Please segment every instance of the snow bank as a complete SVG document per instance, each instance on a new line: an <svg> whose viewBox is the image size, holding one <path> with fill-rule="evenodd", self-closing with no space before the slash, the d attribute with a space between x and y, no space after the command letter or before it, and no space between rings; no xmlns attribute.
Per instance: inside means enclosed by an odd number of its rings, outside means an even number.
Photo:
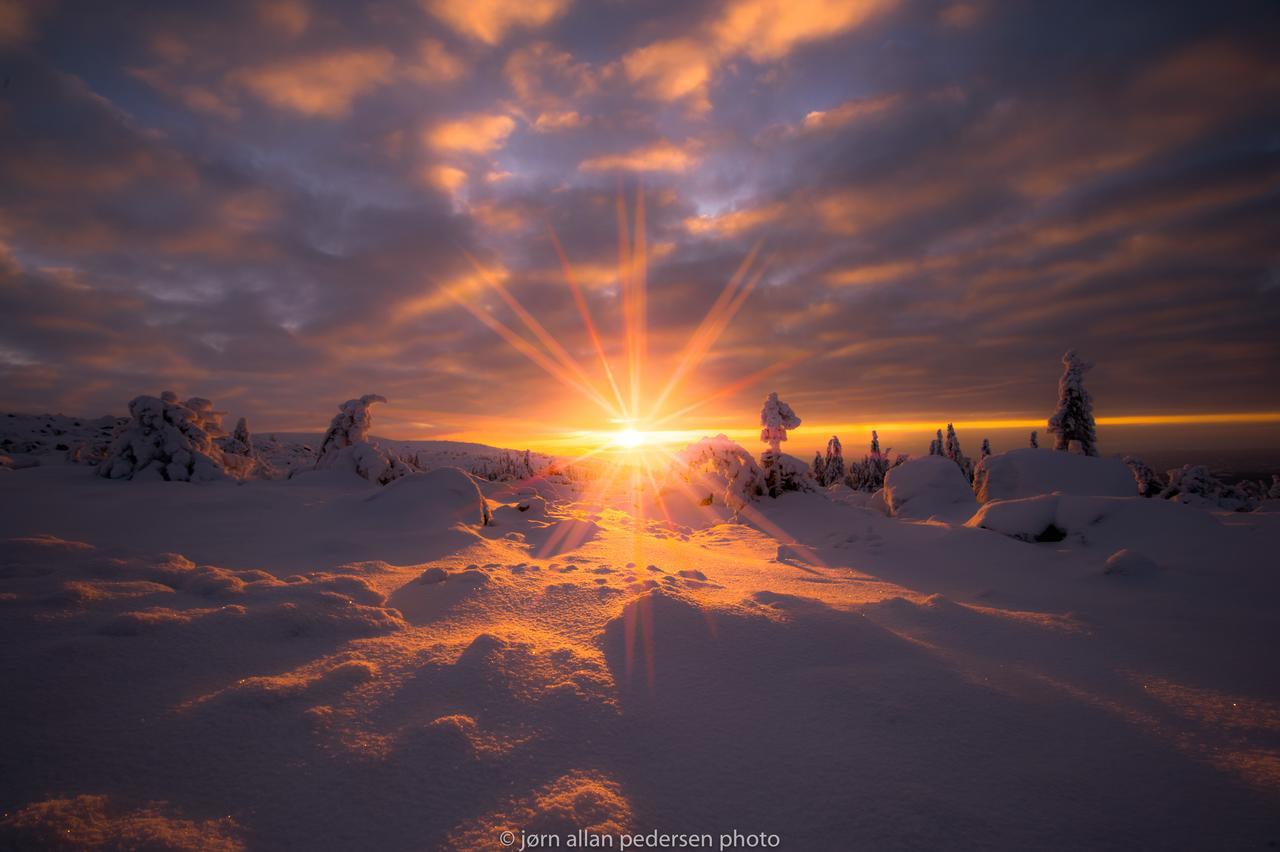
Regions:
<svg viewBox="0 0 1280 852"><path fill-rule="evenodd" d="M1071 453L1024 448L986 457L980 460L974 475L974 490L979 502L1017 499L1058 492L1069 495L1128 497L1136 494L1135 479L1125 463L1119 459L1094 457Z"/></svg>
<svg viewBox="0 0 1280 852"><path fill-rule="evenodd" d="M316 470L347 470L367 480L383 484L411 473L413 469L400 458L369 440L369 432L372 425L372 406L376 403L387 403L386 397L375 394L367 394L357 399L350 399L340 405L322 441L316 466Z"/></svg>
<svg viewBox="0 0 1280 852"><path fill-rule="evenodd" d="M947 521L963 521L973 515L978 506L969 485L959 467L951 460L942 456L926 456L910 460L889 470L886 476L883 494L891 515L911 519L937 519Z"/></svg>
<svg viewBox="0 0 1280 852"><path fill-rule="evenodd" d="M458 468L441 468L430 472L411 473L393 481L386 488L378 490L363 501L363 505L381 523L399 528L428 526L435 527L446 527L461 523L470 526L486 526L492 521L492 514L474 479Z"/></svg>
<svg viewBox="0 0 1280 852"><path fill-rule="evenodd" d="M218 422L219 415L208 401L198 397L180 403L175 393L166 391L159 398L145 395L136 397L129 404L131 420L115 438L98 470L100 475L113 479L151 478L178 481L212 481L226 478L228 473L221 448L213 441L220 433Z"/></svg>
<svg viewBox="0 0 1280 852"><path fill-rule="evenodd" d="M965 526L992 530L1025 541L1060 541L1070 538L1093 544L1104 544L1123 547L1138 541L1144 542L1144 550L1154 549L1167 555L1213 547L1222 526L1208 513L1165 501L1148 500L1140 497L1101 497L1049 494L1033 497L985 503Z"/></svg>

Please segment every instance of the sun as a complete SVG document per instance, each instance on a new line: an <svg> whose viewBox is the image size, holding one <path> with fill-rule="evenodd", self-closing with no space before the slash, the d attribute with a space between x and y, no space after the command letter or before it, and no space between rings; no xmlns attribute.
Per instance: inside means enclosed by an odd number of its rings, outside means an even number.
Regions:
<svg viewBox="0 0 1280 852"><path fill-rule="evenodd" d="M639 448L647 443L648 436L643 432L631 427L627 427L617 431L613 439L614 445L625 449L633 450Z"/></svg>

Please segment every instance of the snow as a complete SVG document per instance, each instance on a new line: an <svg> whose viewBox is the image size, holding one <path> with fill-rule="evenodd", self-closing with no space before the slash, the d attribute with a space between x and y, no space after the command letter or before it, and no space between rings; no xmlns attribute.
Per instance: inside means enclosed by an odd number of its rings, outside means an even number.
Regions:
<svg viewBox="0 0 1280 852"><path fill-rule="evenodd" d="M775 832L786 849L994 849L1263 848L1278 836L1280 684L1271 650L1280 643L1277 502L1249 514L1166 500L1053 492L977 504L955 462L934 455L891 469L882 498L844 487L743 498L732 512L723 497L760 467L740 446L716 437L686 455L698 474L633 491L633 478L580 482L541 477L494 483L457 470L416 471L382 486L343 470L205 484L100 478L90 466L46 463L0 474L0 767L0 847L497 849L500 831ZM1058 541L1030 542L1051 523L1063 533Z"/></svg>
<svg viewBox="0 0 1280 852"><path fill-rule="evenodd" d="M1086 456L1074 453L1027 448L1022 448L986 457L980 460L974 473L974 490L980 502L1015 499L1054 492L1087 496L1131 496L1138 493L1133 474L1121 459Z"/></svg>
<svg viewBox="0 0 1280 852"><path fill-rule="evenodd" d="M955 462L945 456L931 455L916 459L912 459L887 471L883 493L885 502L893 516L908 519L962 521L971 516L978 507L970 485Z"/></svg>

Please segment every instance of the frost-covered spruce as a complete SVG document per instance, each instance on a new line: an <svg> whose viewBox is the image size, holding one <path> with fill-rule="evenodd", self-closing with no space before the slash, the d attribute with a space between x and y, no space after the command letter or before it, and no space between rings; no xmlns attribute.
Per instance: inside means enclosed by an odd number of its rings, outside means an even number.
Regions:
<svg viewBox="0 0 1280 852"><path fill-rule="evenodd" d="M1030 434L1029 447L1035 449L1039 449L1038 438L1038 433L1036 430L1032 430Z"/></svg>
<svg viewBox="0 0 1280 852"><path fill-rule="evenodd" d="M215 443L222 449L225 466L238 477L244 478L260 471L264 472L267 465L255 450L252 438L248 428L246 418L240 417L231 435L215 439Z"/></svg>
<svg viewBox="0 0 1280 852"><path fill-rule="evenodd" d="M1083 374L1092 368L1092 364L1082 361L1072 349L1063 354L1064 373L1060 379L1058 408L1048 421L1048 431L1055 435L1055 450L1066 451L1070 449L1072 442L1077 442L1084 455L1097 456L1096 427L1092 407L1092 399L1082 382Z"/></svg>
<svg viewBox="0 0 1280 852"><path fill-rule="evenodd" d="M1134 477L1138 494L1142 497L1154 497L1160 494L1164 487L1164 483L1160 480L1157 473L1143 459L1127 454L1123 459Z"/></svg>
<svg viewBox="0 0 1280 852"><path fill-rule="evenodd" d="M981 447L980 454L980 458L984 458L989 457L992 453L989 438L984 438Z"/></svg>
<svg viewBox="0 0 1280 852"><path fill-rule="evenodd" d="M780 455L780 443L787 441L787 430L800 427L801 421L788 404L779 400L777 392L772 392L766 400L762 408L760 422L762 428L761 441L769 445L769 452L776 456Z"/></svg>
<svg viewBox="0 0 1280 852"><path fill-rule="evenodd" d="M952 423L948 423L946 429L946 436L943 454L958 465L962 472L972 481L973 475L973 461L963 454Z"/></svg>
<svg viewBox="0 0 1280 852"><path fill-rule="evenodd" d="M842 445L838 437L833 435L827 445L825 458L823 460L823 468L824 476L819 480L819 484L825 486L841 482L845 475L845 463L842 451Z"/></svg>
<svg viewBox="0 0 1280 852"><path fill-rule="evenodd" d="M815 455L811 467L811 473L815 481L820 485L825 485L826 475L825 462L821 452L815 450Z"/></svg>
<svg viewBox="0 0 1280 852"><path fill-rule="evenodd" d="M384 484L412 472L413 468L404 460L368 440L372 422L371 406L376 403L387 403L386 397L375 394L367 394L359 398L348 400L339 406L339 413L333 418L321 444L316 469L346 469L370 481Z"/></svg>
<svg viewBox="0 0 1280 852"><path fill-rule="evenodd" d="M941 429L939 428L936 432L936 438L930 443L929 455L945 455L944 450L944 443Z"/></svg>
<svg viewBox="0 0 1280 852"><path fill-rule="evenodd" d="M211 481L225 478L228 473L221 448L217 446L207 427L219 428L212 405L206 400L197 397L183 404L173 392L166 391L159 397L145 395L134 398L129 405L130 421L116 436L97 472L102 476L114 479L133 479L142 478L178 481Z"/></svg>

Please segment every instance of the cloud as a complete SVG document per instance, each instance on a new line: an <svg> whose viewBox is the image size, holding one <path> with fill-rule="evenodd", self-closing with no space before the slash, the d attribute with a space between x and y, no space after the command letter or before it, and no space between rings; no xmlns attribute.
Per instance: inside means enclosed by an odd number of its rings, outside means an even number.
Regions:
<svg viewBox="0 0 1280 852"><path fill-rule="evenodd" d="M539 114L533 125L534 130L538 132L553 132L579 128L585 125L586 121L577 111L571 110L553 112L546 112Z"/></svg>
<svg viewBox="0 0 1280 852"><path fill-rule="evenodd" d="M424 138L427 145L434 150L446 152L485 153L501 148L515 128L515 122L510 116L499 114L477 114L436 124L425 131Z"/></svg>
<svg viewBox="0 0 1280 852"><path fill-rule="evenodd" d="M267 26L289 38L295 38L303 34L308 28L311 18L309 6L303 0L259 0L257 10L260 17Z"/></svg>
<svg viewBox="0 0 1280 852"><path fill-rule="evenodd" d="M517 28L538 28L563 14L570 4L570 0L468 0L462 3L451 0L423 0L423 5L428 11L460 34L489 45L499 44L510 30Z"/></svg>
<svg viewBox="0 0 1280 852"><path fill-rule="evenodd" d="M900 96L895 94L872 98L866 98L847 101L827 110L817 110L807 113L801 126L805 132L818 132L843 127L855 121L866 119L880 115L900 102Z"/></svg>
<svg viewBox="0 0 1280 852"><path fill-rule="evenodd" d="M655 171L684 172L697 162L697 158L684 149L664 141L647 146L616 154L604 154L584 160L579 165L580 170L586 172L613 171L633 171L640 172Z"/></svg>
<svg viewBox="0 0 1280 852"><path fill-rule="evenodd" d="M695 111L702 112L710 107L706 91L718 58L705 42L691 38L678 38L671 40L656 42L628 53L623 59L623 66L629 80L640 87L647 96L660 101L678 101L687 98Z"/></svg>
<svg viewBox="0 0 1280 852"><path fill-rule="evenodd" d="M711 28L719 48L726 53L741 52L758 62L780 59L799 46L809 42L829 38L855 28L894 5L893 0L732 0Z"/></svg>
<svg viewBox="0 0 1280 852"><path fill-rule="evenodd" d="M503 65L503 73L519 104L526 109L539 110L563 109L566 103L594 93L598 87L598 75L589 64L575 60L571 54L547 42L539 42L511 51Z"/></svg>
<svg viewBox="0 0 1280 852"><path fill-rule="evenodd" d="M434 84L455 82L467 75L469 69L465 61L455 54L449 51L445 45L437 39L427 38L419 42L417 60L406 68L405 73L412 79L425 84Z"/></svg>
<svg viewBox="0 0 1280 852"><path fill-rule="evenodd" d="M345 117L356 99L390 80L395 62L394 54L383 48L351 48L324 54L305 56L243 70L233 73L233 79L268 104L307 115L334 118Z"/></svg>

